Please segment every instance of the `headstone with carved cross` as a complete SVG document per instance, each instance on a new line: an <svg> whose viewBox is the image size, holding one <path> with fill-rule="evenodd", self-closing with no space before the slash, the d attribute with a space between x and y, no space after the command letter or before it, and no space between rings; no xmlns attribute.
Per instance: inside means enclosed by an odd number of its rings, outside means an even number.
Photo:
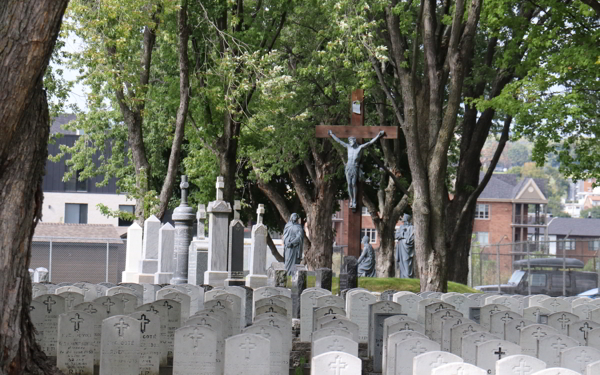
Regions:
<svg viewBox="0 0 600 375"><path fill-rule="evenodd" d="M450 363L462 363L463 359L453 354L447 352L441 351L432 351L425 353L421 354L413 358L413 374L430 374L432 370L443 365Z"/></svg>
<svg viewBox="0 0 600 375"><path fill-rule="evenodd" d="M485 370L474 365L467 363L449 363L435 368L431 371L431 375L445 375L449 374L464 375L486 375L487 373Z"/></svg>
<svg viewBox="0 0 600 375"><path fill-rule="evenodd" d="M234 203L234 219L229 223L228 258L228 278L225 282L226 286L245 285L244 274L244 225L240 219L241 202L237 199Z"/></svg>
<svg viewBox="0 0 600 375"><path fill-rule="evenodd" d="M246 286L254 288L262 287L267 285L266 265L267 249L267 234L268 228L263 223L263 215L265 211L263 204L259 204L257 211L257 223L252 227L251 240L251 246L249 260L249 274L246 278Z"/></svg>
<svg viewBox="0 0 600 375"><path fill-rule="evenodd" d="M482 326L476 323L471 321L452 327L450 330L450 352L454 354L462 357L462 339L467 335L472 334L477 332L481 332L488 333L486 329Z"/></svg>
<svg viewBox="0 0 600 375"><path fill-rule="evenodd" d="M316 127L316 138L330 138L329 131L332 131L338 138L346 138L353 137L357 140L368 138L372 139L376 138L380 131L385 131L385 138L397 138L398 127L364 126L364 114L365 110L364 101L364 92L361 88L352 92L351 97L350 126L340 125L320 125ZM356 181L357 188L356 197L356 204L349 213L348 218L348 247L347 254L359 258L361 250L360 242L362 213L362 199L360 183ZM357 144L350 147L356 148L361 146Z"/></svg>
<svg viewBox="0 0 600 375"><path fill-rule="evenodd" d="M560 367L560 354L562 350L572 347L580 346L580 343L576 340L570 337L563 335L550 335L539 340L538 347L538 353L537 358L545 362L550 367Z"/></svg>
<svg viewBox="0 0 600 375"><path fill-rule="evenodd" d="M94 344L94 327L96 323L96 319L92 316L81 311L70 311L60 315L58 323L57 362L57 367L66 374L93 374L94 364L94 352L96 348Z"/></svg>
<svg viewBox="0 0 600 375"><path fill-rule="evenodd" d="M358 356L358 343L351 339L346 337L333 335L324 337L318 340L313 340L312 343L311 355L314 357L326 352L337 351L346 353L350 354L354 356Z"/></svg>
<svg viewBox="0 0 600 375"><path fill-rule="evenodd" d="M591 347L583 346L579 346L565 349L561 352L561 367L569 369L577 372L583 374L586 372L586 368L588 364L595 362L600 360L600 350Z"/></svg>
<svg viewBox="0 0 600 375"><path fill-rule="evenodd" d="M160 358L162 353L160 343L161 338L160 333L160 328L161 324L159 316L151 312L137 311L127 315L133 318L139 323L133 328L139 330L141 336L140 341L140 350L141 350L139 359L140 365L140 373L150 375L159 375L159 368Z"/></svg>
<svg viewBox="0 0 600 375"><path fill-rule="evenodd" d="M228 275L227 258L229 222L229 215L232 211L230 203L223 200L223 190L225 185L224 178L219 176L216 183L217 193L216 200L209 203L207 210L209 217L209 233L208 262L208 268L205 273L204 282L215 287L223 286L224 282Z"/></svg>
<svg viewBox="0 0 600 375"><path fill-rule="evenodd" d="M252 375L260 375L269 374L271 365L270 343L268 339L256 334L247 333L236 335L226 339L225 348L225 375L235 375L239 374Z"/></svg>
<svg viewBox="0 0 600 375"><path fill-rule="evenodd" d="M330 351L313 357L311 361L311 375L320 375L324 374L339 375L358 375L362 374L362 362L360 358L348 353L336 351Z"/></svg>
<svg viewBox="0 0 600 375"><path fill-rule="evenodd" d="M362 290L351 290L346 296L346 300L345 302L347 314L349 319L358 325L359 329L358 336L358 343L364 343L368 342L369 328L369 306L377 302L376 297L368 291Z"/></svg>
<svg viewBox="0 0 600 375"><path fill-rule="evenodd" d="M105 308L101 305L94 302L83 302L83 303L76 305L73 310L76 311L81 311L85 313L90 315L93 319L94 325L94 337L93 341L94 347L94 365L99 367L100 355L101 331L102 321L108 317L108 314Z"/></svg>
<svg viewBox="0 0 600 375"><path fill-rule="evenodd" d="M389 317L402 314L401 305L391 301L381 301L376 303L369 305L369 331L368 350L369 354L373 359L373 368L375 372L382 372L383 348L383 332L384 320ZM439 344L436 350L439 350Z"/></svg>
<svg viewBox="0 0 600 375"><path fill-rule="evenodd" d="M196 213L197 225L197 233L190 245L189 255L188 278L188 284L199 285L204 284L204 273L206 272L208 264L208 254L209 240L205 236L206 208L204 204L200 204Z"/></svg>
<svg viewBox="0 0 600 375"><path fill-rule="evenodd" d="M254 325L246 328L241 332L244 333L254 334L270 340L271 374L289 374L289 355L288 346L283 344L283 335L279 329L272 326Z"/></svg>
<svg viewBox="0 0 600 375"><path fill-rule="evenodd" d="M440 345L437 343L427 339L419 338L412 338L399 340L401 336L397 335L393 335L388 338L387 349L385 354L386 374L412 374L413 362L413 358L425 353L433 351L440 351Z"/></svg>
<svg viewBox="0 0 600 375"><path fill-rule="evenodd" d="M495 368L496 366L496 374L529 375L550 367L559 367L547 365L544 361L537 358L525 355L511 355L496 361Z"/></svg>
<svg viewBox="0 0 600 375"><path fill-rule="evenodd" d="M475 333L468 334L462 337L461 350L461 356L466 363L476 364L477 345L487 341L494 340L500 340L500 338L487 332L477 332Z"/></svg>
<svg viewBox="0 0 600 375"><path fill-rule="evenodd" d="M175 331L175 345L174 350L173 373L180 375L194 375L200 373L213 374L217 374L219 369L218 356L218 336L216 331L207 325L187 325Z"/></svg>
<svg viewBox="0 0 600 375"><path fill-rule="evenodd" d="M331 292L323 289L313 288L308 288L300 295L300 341L305 342L309 342L311 339L311 333L313 330L313 312L317 305L317 298L324 295L330 295Z"/></svg>
<svg viewBox="0 0 600 375"><path fill-rule="evenodd" d="M535 324L524 327L520 332L520 339L519 344L522 349L522 354L533 356L537 356L537 349L539 345L539 340L540 340L551 335L556 335L561 334L556 330L548 325L540 324Z"/></svg>
<svg viewBox="0 0 600 375"><path fill-rule="evenodd" d="M496 374L495 362L501 359L513 355L521 354L521 350L520 346L503 340L491 340L476 345L476 365L479 367L484 369L489 374L496 375L505 375L503 374Z"/></svg>
<svg viewBox="0 0 600 375"><path fill-rule="evenodd" d="M57 356L56 350L58 331L58 321L59 315L65 312L65 306L66 302L62 296L45 294L37 297L33 300L39 302L44 306L43 310L44 316L43 327L43 338L41 343L42 349L48 356L55 357Z"/></svg>
<svg viewBox="0 0 600 375"><path fill-rule="evenodd" d="M112 375L116 374L125 375L140 375L140 364L139 362L141 350L141 334L138 328L139 322L134 318L124 315L118 315L105 319L102 324L102 331L100 361L100 375Z"/></svg>

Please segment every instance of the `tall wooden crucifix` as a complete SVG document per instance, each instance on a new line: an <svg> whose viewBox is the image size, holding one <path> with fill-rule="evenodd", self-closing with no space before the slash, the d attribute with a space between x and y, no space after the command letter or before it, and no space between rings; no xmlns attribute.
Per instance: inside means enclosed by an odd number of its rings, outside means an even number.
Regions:
<svg viewBox="0 0 600 375"><path fill-rule="evenodd" d="M389 138L393 139L397 138L397 127L393 126L372 126L364 127L364 91L360 89L352 91L351 98L351 125L320 125L316 126L316 138L330 138L330 131L335 135L334 139L349 149L349 157L357 156L350 153L356 154L360 146L355 142L361 139L370 139L375 140L380 137ZM352 187L349 188L351 212L349 212L347 225L348 231L348 248L347 255L352 256L359 257L361 252L361 240L362 198L362 189L358 179L360 170L352 171L347 166L346 170L347 180L351 179L351 174L355 172L356 182L356 192L352 193ZM340 138L349 138L349 145L338 140ZM356 198L353 206L353 194ZM360 155L358 155L358 161L360 161Z"/></svg>

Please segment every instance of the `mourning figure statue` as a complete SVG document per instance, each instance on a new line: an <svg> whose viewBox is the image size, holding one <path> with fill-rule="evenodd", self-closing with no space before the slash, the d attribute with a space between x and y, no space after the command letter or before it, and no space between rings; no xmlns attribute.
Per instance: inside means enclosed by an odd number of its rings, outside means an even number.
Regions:
<svg viewBox="0 0 600 375"><path fill-rule="evenodd" d="M370 141L362 145L358 145L355 137L348 137L348 144L340 140L330 129L328 134L337 142L347 149L348 160L345 169L345 173L348 185L349 203L349 208L356 210L357 183L362 174L362 171L360 167L360 163L362 155L362 150L374 143L385 134L384 131L380 131L378 135Z"/></svg>
<svg viewBox="0 0 600 375"><path fill-rule="evenodd" d="M376 277L375 262L375 253L373 248L370 244L370 240L368 236L365 235L362 240L363 246L363 251L361 255L358 260L358 277Z"/></svg>
<svg viewBox="0 0 600 375"><path fill-rule="evenodd" d="M302 258L302 254L304 235L304 231L302 225L298 223L299 216L294 212L290 217L290 218L284 229L284 259L286 271L288 275L292 275L296 264L299 264Z"/></svg>
<svg viewBox="0 0 600 375"><path fill-rule="evenodd" d="M396 263L400 278L413 278L414 276L413 260L415 251L414 250L414 229L411 221L412 217L406 213L403 218L403 225L398 228L395 234L395 237L397 241L396 248Z"/></svg>

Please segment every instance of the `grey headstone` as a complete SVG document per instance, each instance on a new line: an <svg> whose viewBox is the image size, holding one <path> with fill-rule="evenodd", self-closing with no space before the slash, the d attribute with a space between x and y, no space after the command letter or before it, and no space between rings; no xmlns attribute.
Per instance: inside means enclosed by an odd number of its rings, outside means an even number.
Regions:
<svg viewBox="0 0 600 375"><path fill-rule="evenodd" d="M331 291L332 287L332 270L329 268L318 268L315 272L315 287L325 289Z"/></svg>
<svg viewBox="0 0 600 375"><path fill-rule="evenodd" d="M125 375L139 375L140 371L140 367L139 360L141 351L140 344L141 335L138 328L137 330L138 321L131 317L123 315L117 315L104 320L102 324L102 332L100 362L100 375L112 375L116 374Z"/></svg>
<svg viewBox="0 0 600 375"><path fill-rule="evenodd" d="M271 266L267 271L267 286L272 287L285 287L287 283L287 273L284 264L280 262L273 262Z"/></svg>
<svg viewBox="0 0 600 375"><path fill-rule="evenodd" d="M65 313L65 302L63 297L56 295L42 295L34 299L34 300L44 305L43 339L41 345L43 350L48 356L53 357L57 356L58 319L60 314Z"/></svg>
<svg viewBox="0 0 600 375"><path fill-rule="evenodd" d="M174 252L175 228L170 223L166 223L160 228L158 238L158 271L155 277L155 284L162 284L169 283L174 273Z"/></svg>
<svg viewBox="0 0 600 375"><path fill-rule="evenodd" d="M226 339L225 348L225 375L237 375L241 374L250 375L262 375L270 373L270 366L271 362L270 353L270 343L268 339L254 334L245 333L230 337Z"/></svg>
<svg viewBox="0 0 600 375"><path fill-rule="evenodd" d="M217 375L219 367L217 361L218 335L210 326L191 325L182 327L175 331L175 339L173 369L173 374L184 375L195 375L199 373L210 375Z"/></svg>
<svg viewBox="0 0 600 375"><path fill-rule="evenodd" d="M192 207L187 204L188 187L187 176L181 175L181 200L180 204L174 211L172 217L175 224L175 267L174 276L170 283L175 284L182 284L188 282L189 246L192 239L192 226L195 218L195 214Z"/></svg>
<svg viewBox="0 0 600 375"><path fill-rule="evenodd" d="M94 367L94 353L95 349L94 340L94 332L96 320L93 316L80 311L70 311L59 316L58 331L57 356L57 367L66 374L72 374L93 375Z"/></svg>
<svg viewBox="0 0 600 375"><path fill-rule="evenodd" d="M141 374L150 375L159 375L159 365L162 352L160 344L161 336L160 331L161 325L160 316L151 312L138 311L130 314L127 316L134 318L138 323L135 329L139 330L140 336L140 354L139 361Z"/></svg>
<svg viewBox="0 0 600 375"><path fill-rule="evenodd" d="M307 274L308 272L305 266L296 265L294 274L292 278L292 317L297 319L301 318L301 296L303 292L307 286Z"/></svg>

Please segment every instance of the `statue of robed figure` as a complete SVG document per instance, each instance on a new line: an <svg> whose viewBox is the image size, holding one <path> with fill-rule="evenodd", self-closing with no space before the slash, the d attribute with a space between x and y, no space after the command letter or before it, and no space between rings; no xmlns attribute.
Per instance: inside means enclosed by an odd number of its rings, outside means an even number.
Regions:
<svg viewBox="0 0 600 375"><path fill-rule="evenodd" d="M396 248L396 263L400 278L413 278L414 276L413 260L415 252L414 247L414 228L411 222L412 217L408 214L404 214L403 221L403 225L398 228L395 234L395 237L397 241Z"/></svg>
<svg viewBox="0 0 600 375"><path fill-rule="evenodd" d="M292 275L296 264L300 264L302 258L302 254L304 235L304 231L302 225L297 222L299 218L297 214L293 213L284 228L284 259L286 271L288 275Z"/></svg>
<svg viewBox="0 0 600 375"><path fill-rule="evenodd" d="M358 277L376 277L376 271L375 266L376 262L374 249L370 244L370 240L368 236L365 235L362 240L363 246L363 251L361 255L358 260Z"/></svg>
<svg viewBox="0 0 600 375"><path fill-rule="evenodd" d="M348 144L339 139L330 129L328 133L335 141L347 149L348 160L345 169L345 173L348 185L349 203L349 208L353 209L353 212L356 208L357 190L357 183L362 174L361 166L360 163L363 149L375 143L377 140L385 135L385 131L380 131L377 136L367 143L360 145L356 142L356 137L348 137Z"/></svg>

